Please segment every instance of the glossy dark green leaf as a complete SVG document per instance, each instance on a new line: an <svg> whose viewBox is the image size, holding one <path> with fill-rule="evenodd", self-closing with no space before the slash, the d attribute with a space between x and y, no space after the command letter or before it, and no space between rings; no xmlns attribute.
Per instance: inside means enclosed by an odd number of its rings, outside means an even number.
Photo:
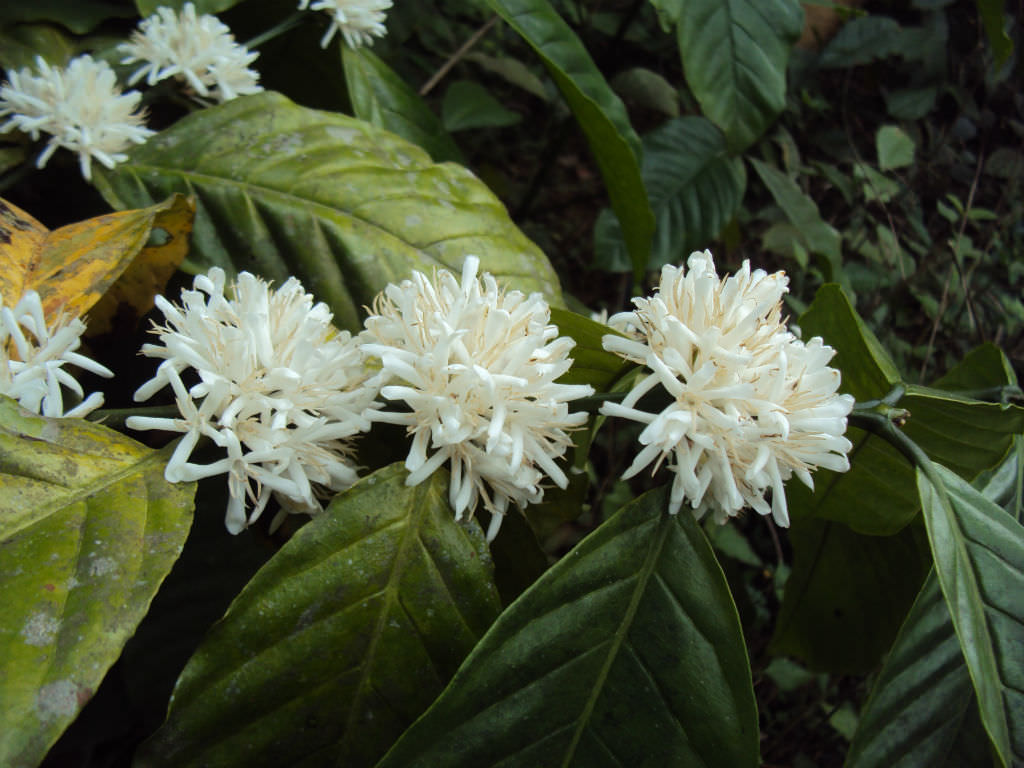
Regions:
<svg viewBox="0 0 1024 768"><path fill-rule="evenodd" d="M933 465L945 493L919 467L917 479L937 576L976 695L980 717L1003 766L1020 765L1024 760L1024 641L1024 532L1022 525L944 466Z"/></svg>
<svg viewBox="0 0 1024 768"><path fill-rule="evenodd" d="M418 486L406 487L404 467L396 463L361 480L303 528L257 573L192 658L176 684L167 722L143 748L137 766L247 766L372 765L394 740L432 701L500 610L483 533L475 523L457 524L447 503L447 475L440 471Z"/></svg>
<svg viewBox="0 0 1024 768"><path fill-rule="evenodd" d="M683 262L693 250L701 250L716 238L737 213L746 187L746 174L742 160L729 156L722 133L707 119L691 116L670 120L644 137L643 176L655 217L656 227L648 269L657 269L668 263ZM600 214L595 230L596 265L609 271L628 271L631 266L620 225L608 209Z"/></svg>
<svg viewBox="0 0 1024 768"><path fill-rule="evenodd" d="M557 277L543 253L513 225L503 205L468 170L453 164L434 165L423 150L366 122L331 113L303 108L270 91L196 112L130 152L128 160L97 178L97 184L114 207L141 207L166 198L173 190L193 193L198 204L189 262L199 270L218 264L231 272L247 269L280 283L293 275L334 311L337 326L354 330L361 329L362 310L386 284L407 278L411 270L445 266L459 272L467 254L480 256L482 268L523 292L540 291L555 304L561 303Z"/></svg>
<svg viewBox="0 0 1024 768"><path fill-rule="evenodd" d="M366 48L352 48L343 44L342 54L345 76L354 112L356 116L381 128L387 129L426 150L436 162L451 161L462 162L461 152L439 119L408 84L379 58Z"/></svg>
<svg viewBox="0 0 1024 768"><path fill-rule="evenodd" d="M740 152L757 139L785 106L786 70L790 49L801 34L803 14L800 4L794 0L655 0L654 4L677 24L678 44L688 85L698 100L705 115L723 130L733 151Z"/></svg>
<svg viewBox="0 0 1024 768"><path fill-rule="evenodd" d="M0 653L0 766L36 766L90 698L145 614L160 585L180 553L191 523L194 484L170 484L162 478L168 451L154 451L106 427L75 419L49 419L27 412L7 397L0 401Z"/></svg>
<svg viewBox="0 0 1024 768"><path fill-rule="evenodd" d="M893 536L869 536L857 533L841 523L807 517L795 508L790 496L791 526L787 534L793 550L793 562L770 648L773 653L795 656L815 670L842 673L866 673L872 669L889 649L917 594L930 565L926 536L920 524L910 524ZM796 484L787 486L788 497Z"/></svg>
<svg viewBox="0 0 1024 768"><path fill-rule="evenodd" d="M635 275L639 278L648 263L654 220L640 170L641 145L622 102L607 83L577 36L546 0L488 0L489 4L540 56L576 118L600 167L612 206L621 225Z"/></svg>
<svg viewBox="0 0 1024 768"><path fill-rule="evenodd" d="M565 335L575 339L576 345L570 354L573 359L572 368L559 379L560 383L573 384L588 384L594 387L596 393L608 392L615 381L632 365L614 353L604 351L602 344L603 336L618 333L608 326L567 310L553 308L551 312L551 320L559 329L560 335Z"/></svg>
<svg viewBox="0 0 1024 768"><path fill-rule="evenodd" d="M596 768L603 766L726 766L733 768L758 765L757 719L744 640L726 581L700 528L690 515L667 516L667 489L648 492L618 512L556 564L504 612L470 656L440 698L389 752L378 768L429 768L573 766Z"/></svg>

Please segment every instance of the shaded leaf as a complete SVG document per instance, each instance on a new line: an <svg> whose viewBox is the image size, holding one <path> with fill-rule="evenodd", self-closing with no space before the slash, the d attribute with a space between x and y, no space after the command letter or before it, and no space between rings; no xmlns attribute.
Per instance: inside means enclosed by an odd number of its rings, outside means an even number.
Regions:
<svg viewBox="0 0 1024 768"><path fill-rule="evenodd" d="M459 273L466 254L479 255L483 269L524 292L541 291L553 304L561 303L557 277L543 253L512 224L503 205L468 170L452 164L434 165L424 151L363 121L299 107L278 94L268 91L197 112L129 152L129 160L97 177L97 184L110 203L120 208L159 199L174 190L194 193L198 208L188 263L196 270L218 265L233 273L246 269L281 283L295 275L309 291L332 307L338 327L360 330L362 310L386 284L407 278L411 270L445 266Z"/></svg>
<svg viewBox="0 0 1024 768"><path fill-rule="evenodd" d="M521 115L504 107L485 87L474 81L459 80L451 83L446 90L442 106L442 117L445 129L452 132L474 128L501 127L512 125L521 121Z"/></svg>
<svg viewBox="0 0 1024 768"><path fill-rule="evenodd" d="M802 191L794 180L771 165L752 157L750 161L777 204L800 233L802 243L810 251L826 257L833 269L833 279L837 278L840 272L841 246L842 235L833 227L822 219L816 203Z"/></svg>
<svg viewBox="0 0 1024 768"><path fill-rule="evenodd" d="M694 250L702 249L716 238L737 213L746 187L746 175L742 161L729 156L721 133L711 122L699 117L683 117L667 122L644 137L643 177L655 216L656 226L653 245L647 269L658 269L665 264L683 261ZM609 210L600 214L595 229L596 264L602 269L627 272L630 264L621 229Z"/></svg>
<svg viewBox="0 0 1024 768"><path fill-rule="evenodd" d="M630 363L617 355L604 350L602 344L602 336L619 333L610 327L573 312L554 308L551 312L551 320L559 329L560 335L568 335L577 342L570 354L573 359L572 367L557 381L567 384L589 384L594 387L596 393L607 392L621 375L631 367Z"/></svg>
<svg viewBox="0 0 1024 768"><path fill-rule="evenodd" d="M33 289L38 292L46 315L52 316L63 310L78 318L90 309L144 248L154 228L164 230L170 239L161 253L184 253L193 211L193 204L178 194L165 201L145 208L104 215L49 231L39 222L13 205L0 200L0 296L7 305L15 305L25 291Z"/></svg>
<svg viewBox="0 0 1024 768"><path fill-rule="evenodd" d="M75 55L75 46L72 37L58 27L44 23L33 24L28 23L5 26L0 20L0 67L9 70L29 67L35 72L35 58L40 55L48 63L63 66ZM5 3L0 8L0 18L5 10L12 7L32 8L32 4ZM21 135L27 139L27 135Z"/></svg>
<svg viewBox="0 0 1024 768"><path fill-rule="evenodd" d="M912 138L897 125L886 125L879 128L876 134L876 149L879 168L884 171L908 166L912 164L914 159L915 144Z"/></svg>
<svg viewBox="0 0 1024 768"><path fill-rule="evenodd" d="M577 36L546 0L488 0L488 4L537 52L570 107L586 137L600 168L611 203L622 229L636 279L640 278L649 258L654 219L640 172L641 146L623 104L607 83Z"/></svg>
<svg viewBox="0 0 1024 768"><path fill-rule="evenodd" d="M189 0L134 0L141 16L150 16L160 7L168 7L180 12ZM197 14L216 14L231 8L243 0L191 0L195 6Z"/></svg>
<svg viewBox="0 0 1024 768"><path fill-rule="evenodd" d="M889 17L869 15L848 21L823 50L818 61L819 66L825 68L838 68L858 66L897 53L900 30L898 22Z"/></svg>
<svg viewBox="0 0 1024 768"><path fill-rule="evenodd" d="M342 58L351 101L356 116L379 127L393 132L427 151L436 162L449 161L461 162L461 152L438 118L411 87L379 58L365 48L354 49L343 44Z"/></svg>
<svg viewBox="0 0 1024 768"><path fill-rule="evenodd" d="M641 67L634 67L619 73L611 81L612 87L628 102L658 111L670 117L678 117L680 113L679 94L675 87L661 75L649 69Z"/></svg>
<svg viewBox="0 0 1024 768"><path fill-rule="evenodd" d="M168 452L151 450L103 426L74 419L47 419L24 410L9 398L0 398L0 591L0 742L0 764L7 766L37 765L57 738L87 702L133 632L181 550L191 522L193 484L169 484L162 478Z"/></svg>
<svg viewBox="0 0 1024 768"><path fill-rule="evenodd" d="M977 6L993 56L993 64L996 69L1001 68L1013 52L1013 42L1010 37L1007 28L1005 4L1004 0L977 0Z"/></svg>
<svg viewBox="0 0 1024 768"><path fill-rule="evenodd" d="M33 0L33 2L7 2L0 4L0 27L26 22L56 22L76 34L83 35L91 31L106 19L121 18L131 18L134 14L125 4L110 0Z"/></svg>
<svg viewBox="0 0 1024 768"><path fill-rule="evenodd" d="M176 686L166 724L141 749L138 766L220 766L371 765L433 699L500 610L484 537L476 523L456 524L447 501L447 474L439 471L418 486L407 487L405 468L396 463L362 479L304 527L256 574L188 663Z"/></svg>
<svg viewBox="0 0 1024 768"><path fill-rule="evenodd" d="M557 765L564 766L752 766L758 764L757 718L743 637L726 581L699 526L690 515L667 516L667 490L662 488L644 495L622 509L549 570L502 615L469 656L445 692L388 753L379 768L519 766Z"/></svg>
<svg viewBox="0 0 1024 768"><path fill-rule="evenodd" d="M740 152L757 140L785 106L786 70L790 50L802 32L803 10L796 0L655 0L654 5L677 24L678 43L687 82L701 106L704 115L724 131L731 151Z"/></svg>
<svg viewBox="0 0 1024 768"><path fill-rule="evenodd" d="M940 465L933 465L945 493L919 467L917 479L937 576L973 684L981 720L1004 767L1024 762L1024 635L1024 529L1016 520L984 497L953 472Z"/></svg>

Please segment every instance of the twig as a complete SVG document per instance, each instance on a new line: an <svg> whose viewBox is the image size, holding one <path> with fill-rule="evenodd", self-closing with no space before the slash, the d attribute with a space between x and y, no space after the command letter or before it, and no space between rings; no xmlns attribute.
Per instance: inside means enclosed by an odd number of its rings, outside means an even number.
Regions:
<svg viewBox="0 0 1024 768"><path fill-rule="evenodd" d="M926 352L919 376L919 381L924 382L927 369L934 347L935 338L948 300L949 287L954 267L959 275L966 305L973 326L977 327L972 304L969 297L965 280L959 261L959 252L960 242L966 227L968 213L971 209L976 191L984 159L982 154L979 159L975 174L970 187L968 198L961 215L960 226L953 245L953 260L945 282L936 315L933 321Z"/></svg>
<svg viewBox="0 0 1024 768"><path fill-rule="evenodd" d="M466 41L438 70L420 89L419 95L424 96L428 94L489 30L498 22L499 16L495 14L471 36Z"/></svg>

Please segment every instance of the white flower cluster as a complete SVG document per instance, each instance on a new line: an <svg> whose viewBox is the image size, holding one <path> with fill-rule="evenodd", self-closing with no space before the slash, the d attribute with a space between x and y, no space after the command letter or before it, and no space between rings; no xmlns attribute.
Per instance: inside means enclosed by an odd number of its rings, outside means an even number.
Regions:
<svg viewBox="0 0 1024 768"><path fill-rule="evenodd" d="M37 291L29 290L12 309L0 302L0 393L17 400L24 408L48 417L81 417L101 406L104 399L102 393L92 393L87 398L77 380L63 369L63 365L73 365L101 376L110 377L114 374L105 367L76 351L81 345L80 338L86 327L82 320L63 314L47 326L42 305ZM62 392L62 384L84 400L65 414Z"/></svg>
<svg viewBox="0 0 1024 768"><path fill-rule="evenodd" d="M373 37L384 37L387 32L385 25L386 11L392 7L392 0L299 0L298 10L323 11L331 16L331 24L321 40L321 47L325 49L339 29L347 44L352 48L372 45Z"/></svg>
<svg viewBox="0 0 1024 768"><path fill-rule="evenodd" d="M432 280L418 272L399 285L389 285L376 301L361 338L363 352L380 360L385 379L381 394L385 399L405 404L407 409L372 413L372 419L406 426L414 440L406 462L410 486L423 480L445 463L451 463L450 502L458 519L473 513L480 499L492 516L487 538L493 540L511 501L521 507L541 501L545 476L564 489L567 478L556 462L572 442L567 432L586 423L587 413L569 413L568 401L593 394L592 387L554 383L572 364L568 354L575 343L549 324L550 309L541 296L502 291L489 273L478 279L478 258L467 257L460 280L448 270L440 270Z"/></svg>
<svg viewBox="0 0 1024 768"><path fill-rule="evenodd" d="M654 462L655 470L667 457L674 476L669 511L676 513L685 499L699 516L709 510L720 523L747 506L785 526L790 522L783 483L793 475L812 488L811 470L819 466L846 472L851 444L843 435L854 398L837 394L841 374L827 365L835 352L817 337L804 344L786 329L780 304L788 282L784 274L751 270L748 261L737 274L719 280L711 254L707 251L690 255L687 267L664 266L658 291L650 298L634 298L635 311L613 316L612 323L625 323L637 337L604 336L603 347L650 370L621 403L605 403L600 412L646 424L638 439L644 447L623 476L629 478ZM636 407L649 392L658 404L652 413ZM771 504L764 496L771 490Z"/></svg>
<svg viewBox="0 0 1024 768"><path fill-rule="evenodd" d="M0 116L9 118L0 127L0 133L16 128L37 140L42 133L51 135L48 144L37 160L37 167L43 168L56 149L63 147L78 154L82 176L91 180L91 163L94 158L109 169L127 158L123 151L133 143L143 143L153 132L143 125L144 115L138 108L141 95L133 90L122 95L113 70L105 63L84 55L72 60L66 68L52 67L40 57L36 58L37 75L27 68L8 72L8 79L0 88Z"/></svg>
<svg viewBox="0 0 1024 768"><path fill-rule="evenodd" d="M125 422L132 429L159 429L186 433L166 467L166 478L174 483L228 472L230 496L225 525L235 534L260 516L273 493L281 503L283 511L314 513L321 509L313 485L335 492L348 488L358 478L351 460L350 438L371 427L367 417L377 392L354 337L331 327L332 314L324 303L315 303L294 277L273 291L265 281L243 272L233 287L233 299L225 295L225 272L215 267L194 280L193 289L183 291L181 307L157 296L157 304L168 324L154 329L162 344L145 344L142 354L163 359L154 378L139 388L134 399L145 400L167 385L172 387L181 419L132 416ZM227 457L204 466L187 461L202 436L226 451ZM199 380L187 388L181 373L192 368ZM247 499L255 505L247 515Z"/></svg>
<svg viewBox="0 0 1024 768"><path fill-rule="evenodd" d="M211 14L197 15L194 5L188 1L179 15L166 6L158 8L156 14L142 21L129 42L118 46L125 55L121 62L125 64L144 62L131 76L130 85L145 77L149 86L172 76L185 81L196 96L224 102L240 96L263 91L258 83L259 73L249 68L259 55L236 42L229 28Z"/></svg>

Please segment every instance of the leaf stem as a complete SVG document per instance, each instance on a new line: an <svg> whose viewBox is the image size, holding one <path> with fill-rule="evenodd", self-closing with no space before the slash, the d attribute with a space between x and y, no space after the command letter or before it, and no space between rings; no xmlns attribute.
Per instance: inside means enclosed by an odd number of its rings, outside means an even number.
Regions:
<svg viewBox="0 0 1024 768"><path fill-rule="evenodd" d="M445 76L499 20L499 16L495 13L487 22L474 32L456 52L452 54L430 79L419 89L419 96L426 96Z"/></svg>
<svg viewBox="0 0 1024 768"><path fill-rule="evenodd" d="M304 14L304 11L295 11L281 22L246 42L245 46L250 49L256 48L270 40L285 33L299 24Z"/></svg>
<svg viewBox="0 0 1024 768"><path fill-rule="evenodd" d="M178 408L174 405L143 407L120 409L98 409L87 416L88 420L101 423L112 428L123 428L128 417L132 416L173 417L179 414Z"/></svg>

